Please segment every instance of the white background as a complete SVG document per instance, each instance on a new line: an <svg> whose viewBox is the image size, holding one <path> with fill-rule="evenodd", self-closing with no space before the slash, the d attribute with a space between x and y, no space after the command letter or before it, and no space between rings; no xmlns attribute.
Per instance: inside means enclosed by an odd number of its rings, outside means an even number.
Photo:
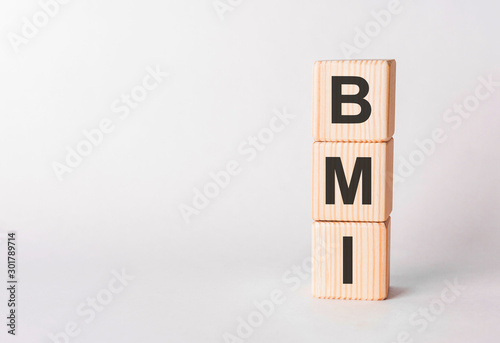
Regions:
<svg viewBox="0 0 500 343"><path fill-rule="evenodd" d="M60 7L39 31L17 46L10 41L42 8L37 1L2 1L0 8L1 35L0 44L0 233L0 342L52 342L48 335L61 332L73 321L79 332L70 342L224 342L225 332L237 336L238 318L247 319L275 288L282 291L286 300L245 338L244 342L396 342L407 335L412 342L497 342L499 332L499 237L499 85L484 99L475 104L473 97L482 77L500 81L499 4L485 1L403 1L384 27L373 25L367 44L348 56L342 50L343 43L355 46L355 36L375 22L373 13L388 9L388 1L232 1L231 10L219 16L212 1L72 1ZM322 300L312 298L308 272L296 290L288 280L311 254L311 146L312 66L315 59L390 58L397 59L397 92L395 150L395 170L411 169L395 186L392 229L391 292L389 299L381 302ZM194 192L211 182L210 173L219 172L233 159L239 163L241 172L187 224L178 209L181 204L192 206ZM13 230L18 235L18 325L16 338L7 334L6 233ZM74 149L84 138L82 131L96 129L103 118L112 120L115 129L59 182L53 169L54 162L64 163L68 146ZM141 85L148 69L157 67L170 73L123 121L110 107L122 95ZM88 323L76 310L86 299L105 294L114 273L124 271L135 278ZM295 116L252 161L237 148L269 126L271 118L284 109ZM448 280L467 287L443 309L438 300ZM418 145L440 127L448 138L424 156ZM475 109L461 122L445 120L444 113L468 101ZM418 325L410 320L429 307L438 314ZM407 166L411 157L425 156L415 165Z"/></svg>

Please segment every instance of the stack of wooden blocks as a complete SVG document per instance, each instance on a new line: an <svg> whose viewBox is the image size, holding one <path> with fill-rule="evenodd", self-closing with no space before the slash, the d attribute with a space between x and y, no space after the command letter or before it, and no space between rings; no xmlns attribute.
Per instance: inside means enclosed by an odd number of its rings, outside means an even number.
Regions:
<svg viewBox="0 0 500 343"><path fill-rule="evenodd" d="M348 60L344 61L319 61L314 64L313 91L313 193L312 215L313 219L313 296L320 298L376 300L386 299L389 287L389 277L390 215L392 208L393 143L395 102L395 74L396 64L394 60Z"/></svg>

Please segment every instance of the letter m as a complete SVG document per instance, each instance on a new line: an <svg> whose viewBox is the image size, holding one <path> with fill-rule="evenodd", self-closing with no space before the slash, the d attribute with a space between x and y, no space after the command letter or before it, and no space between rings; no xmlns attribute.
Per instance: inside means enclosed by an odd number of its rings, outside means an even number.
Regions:
<svg viewBox="0 0 500 343"><path fill-rule="evenodd" d="M335 190L336 184L335 180L337 175L338 183L344 204L352 205L354 202L360 180L362 175L362 205L368 205L372 203L371 193L371 157L358 157L356 160L349 185L348 185L341 159L340 157L326 157L326 204L335 204Z"/></svg>

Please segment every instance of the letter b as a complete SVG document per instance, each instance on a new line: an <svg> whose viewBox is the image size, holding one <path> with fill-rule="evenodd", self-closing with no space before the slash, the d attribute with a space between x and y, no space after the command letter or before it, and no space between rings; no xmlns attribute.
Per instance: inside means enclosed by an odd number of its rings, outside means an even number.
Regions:
<svg viewBox="0 0 500 343"><path fill-rule="evenodd" d="M370 117L372 111L370 103L365 98L369 90L369 86L366 80L361 77L355 76L332 76L332 124L338 124L344 123L348 124L363 123ZM342 103L357 103L361 108L360 113L355 115L342 115ZM358 94L342 94L342 85L356 85L360 88Z"/></svg>

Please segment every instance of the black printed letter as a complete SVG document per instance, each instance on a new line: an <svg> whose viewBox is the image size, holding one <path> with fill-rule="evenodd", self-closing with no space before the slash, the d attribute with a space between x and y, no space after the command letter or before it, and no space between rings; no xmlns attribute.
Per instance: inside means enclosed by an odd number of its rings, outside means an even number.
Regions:
<svg viewBox="0 0 500 343"><path fill-rule="evenodd" d="M371 106L368 101L363 98L368 94L369 86L366 80L360 77L354 76L332 76L332 123L361 123L367 121L371 114ZM342 115L342 103L357 103L361 108L360 114L355 115ZM359 86L359 91L357 94L347 95L342 94L342 84L353 84Z"/></svg>
<svg viewBox="0 0 500 343"><path fill-rule="evenodd" d="M362 184L362 205L372 204L371 195L371 157L357 157L349 185L347 185L347 180L344 171L341 159L340 157L326 157L326 178L325 182L326 190L326 204L335 204L335 175L338 175L338 181L342 197L343 203L353 205L359 182L361 178L361 174L363 175Z"/></svg>

